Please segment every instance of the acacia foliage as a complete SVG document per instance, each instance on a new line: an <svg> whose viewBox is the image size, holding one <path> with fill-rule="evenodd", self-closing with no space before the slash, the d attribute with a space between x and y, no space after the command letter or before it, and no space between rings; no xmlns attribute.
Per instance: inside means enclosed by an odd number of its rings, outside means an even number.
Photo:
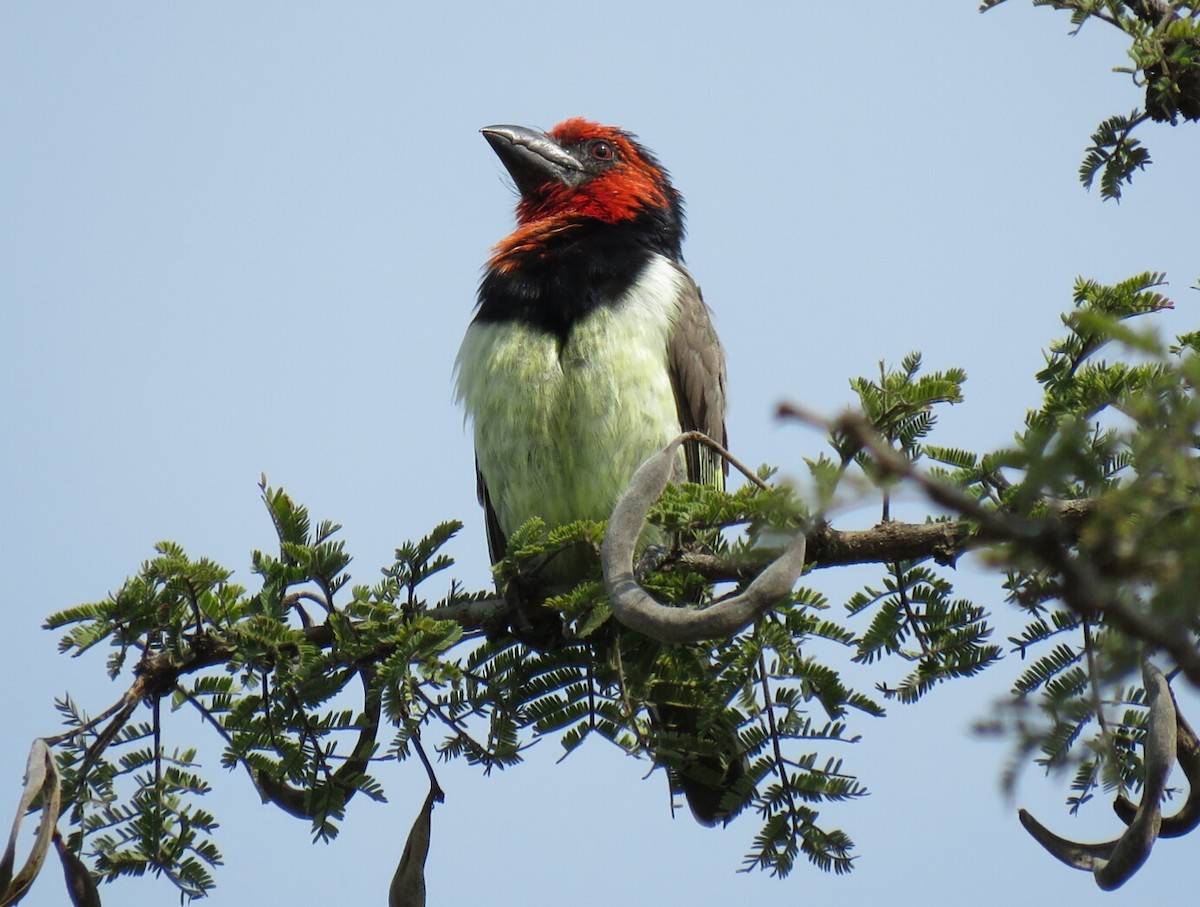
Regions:
<svg viewBox="0 0 1200 907"><path fill-rule="evenodd" d="M1132 132L1150 119L1175 125L1180 119L1194 121L1200 119L1200 5L1190 2L1155 0L1033 0L1033 4L1068 12L1076 35L1089 23L1102 23L1120 30L1129 40L1127 65L1114 67L1115 71L1127 75L1145 92L1144 104L1127 114L1115 114L1104 119L1096 128L1079 169L1079 179L1089 189L1098 179L1102 198L1119 200L1124 186L1132 181L1135 172L1151 164L1149 151ZM1006 0L982 0L981 11L991 10Z"/></svg>
<svg viewBox="0 0 1200 907"><path fill-rule="evenodd" d="M896 482L945 489L928 518L956 522L961 546L915 558L879 558L881 573L837 608L819 592L819 573L741 635L703 644L668 646L623 628L612 619L599 574L543 600L532 595L540 566L568 547L599 548L602 524L528 525L515 535L497 577L506 597L451 585L440 594L427 591L454 565L446 550L459 524L443 523L421 540L401 546L375 585L351 586L337 524L317 521L279 489L261 488L277 544L253 554L254 592L236 583L230 571L166 541L117 592L49 617L70 655L106 646L109 673L132 681L124 699L93 720L72 699L59 702L67 730L56 739L69 848L98 876L166 874L190 897L211 891L220 858L213 817L201 805L209 785L188 741L177 741L162 708L196 710L224 743L223 764L246 769L264 798L310 823L317 839L334 837L351 796L385 799L372 768L380 759L419 757L441 795L426 749L489 769L517 764L530 740L555 736L568 753L595 737L662 766L675 790L733 737L747 769L721 806L736 828L752 825L745 863L784 877L802 856L820 868L844 873L853 867L853 838L822 815L825 804L861 798L867 785L853 770L853 743L866 739L885 702L915 703L936 684L965 679L1003 662L1004 649L1022 655L1009 710L992 728L1012 735L1019 762L1075 766L1067 799L1076 810L1104 789L1136 793L1143 779L1141 750L1146 702L1137 677L1145 657L1197 683L1200 506L1198 332L1168 342L1134 320L1170 308L1159 274L1141 274L1110 287L1079 279L1064 336L1049 348L1038 376L1044 398L1005 449L978 452L932 443L940 407L961 402L965 371L924 372L919 354L852 384L862 410L857 422L834 423L829 454L811 460L805 490L767 481L730 492L691 486L670 489L651 516L671 536L691 539L716 554L699 570L680 548L650 557L642 582L662 600L691 608L715 595L713 562L735 586L760 570L780 536L803 526L816 533L833 501L877 494L886 520ZM986 548L1008 602L1026 616L1025 627L1004 645L993 639L992 602L972 602L957 594L946 566L966 547ZM874 693L853 689L845 678L852 661L877 677ZM1064 507L1086 502L1086 519L1067 523ZM665 710L691 716L687 723L654 721ZM151 720L134 722L135 705L151 703Z"/></svg>

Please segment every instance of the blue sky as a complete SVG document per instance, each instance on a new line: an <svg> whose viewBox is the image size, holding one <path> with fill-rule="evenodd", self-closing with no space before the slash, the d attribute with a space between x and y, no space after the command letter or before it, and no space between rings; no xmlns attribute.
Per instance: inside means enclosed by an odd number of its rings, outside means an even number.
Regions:
<svg viewBox="0 0 1200 907"><path fill-rule="evenodd" d="M1074 175L1094 125L1139 103L1139 90L1108 69L1126 63L1119 37L1095 25L1071 40L1066 17L1016 0L982 17L973 2L730 4L610 4L6 3L0 7L0 513L0 549L8 599L0 789L15 808L28 741L58 729L52 698L66 692L98 712L125 688L106 679L102 654L69 662L39 625L47 613L114 590L165 537L248 575L250 551L273 540L255 485L263 471L320 517L342 522L356 582L372 582L397 545L454 516L468 525L451 550L467 585L487 583L488 567L468 440L450 394L450 369L489 247L511 227L512 195L478 128L498 121L546 127L575 114L630 128L668 165L689 206L688 263L712 307L730 359L730 442L740 458L796 472L822 439L771 417L784 398L830 414L849 402L848 380L920 348L929 368L966 367L968 401L945 415L943 442L981 449L1005 444L1038 394L1033 378L1078 274L1112 282L1148 268L1167 271L1180 310L1163 322L1177 332L1194 327L1195 281L1195 128L1145 130L1155 161L1117 206L1081 190ZM1007 750L969 736L1020 667L1014 660L859 728L864 742L839 753L873 791L868 799L822 811L857 841L860 864L849 878L828 877L804 864L786 881L735 873L757 827L746 819L721 832L669 818L663 778L612 749L591 745L559 766L555 741L539 743L525 765L486 780L464 765L444 766L428 874L432 905L482 899L495 904L954 902L969 889L974 902L1146 903L1192 885L1187 841L1162 841L1142 873L1114 896L1049 858L1023 832L997 784ZM167 741L205 743L225 858L214 903L382 901L425 784L418 764L380 766L389 804L355 803L335 844L310 846L307 825L259 804L247 780L216 767L217 744L191 714L170 716ZM1118 823L1102 804L1078 821L1061 811L1062 789L1028 770L1016 798L1057 831L1085 840L1115 837ZM104 892L113 903L174 903L170 886L143 879ZM957 572L963 588L1011 624L996 584L968 564ZM870 573L809 580L836 601ZM25 904L63 903L53 865ZM870 526L876 516L868 508L843 515L843 528ZM903 668L890 664L856 681L896 680Z"/></svg>

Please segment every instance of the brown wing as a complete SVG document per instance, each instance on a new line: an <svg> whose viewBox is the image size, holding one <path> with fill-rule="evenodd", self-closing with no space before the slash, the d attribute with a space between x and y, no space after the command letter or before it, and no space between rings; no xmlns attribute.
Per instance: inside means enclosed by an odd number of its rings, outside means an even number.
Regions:
<svg viewBox="0 0 1200 907"><path fill-rule="evenodd" d="M710 310L704 302L699 289L684 269L679 268L686 278L686 287L679 300L679 316L668 345L668 359L671 379L682 429L700 431L724 447L728 447L725 427L726 381L724 352L711 321ZM723 487L728 466L712 449L696 444L686 444L685 451L688 481Z"/></svg>
<svg viewBox="0 0 1200 907"><path fill-rule="evenodd" d="M495 564L504 557L506 550L506 537L501 529L484 479L476 461L477 494L479 502L485 511L485 522L488 546L491 563Z"/></svg>

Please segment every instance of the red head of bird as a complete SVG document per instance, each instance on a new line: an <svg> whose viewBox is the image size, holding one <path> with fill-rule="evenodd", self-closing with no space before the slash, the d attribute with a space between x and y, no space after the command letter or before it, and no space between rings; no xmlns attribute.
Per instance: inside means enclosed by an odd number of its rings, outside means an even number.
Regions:
<svg viewBox="0 0 1200 907"><path fill-rule="evenodd" d="M502 125L487 127L481 130L513 179L520 196L517 208L518 228L497 246L490 265L504 271L516 266L526 254L535 253L549 242L588 224L620 226L627 237L636 237L647 247L678 262L684 233L682 198L670 183L669 174L649 151L626 131L579 118L565 120L547 133L525 127Z"/></svg>

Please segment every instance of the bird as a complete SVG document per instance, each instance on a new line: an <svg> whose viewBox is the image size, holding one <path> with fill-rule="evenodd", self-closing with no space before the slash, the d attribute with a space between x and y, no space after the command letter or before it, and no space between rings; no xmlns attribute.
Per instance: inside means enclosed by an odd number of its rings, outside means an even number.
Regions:
<svg viewBox="0 0 1200 907"><path fill-rule="evenodd" d="M480 130L511 178L518 194L515 228L493 248L479 285L476 308L455 361L455 394L473 428L478 498L484 510L489 552L493 564L505 556L509 536L535 516L551 527L578 520L606 520L638 467L682 431L697 430L726 447L726 359L706 303L683 262L684 206L666 170L633 133L578 117L565 120L547 132L523 126L493 125ZM734 737L720 733L722 746L705 745L669 771L702 825L728 819L719 806L727 786L743 774ZM688 442L680 455L676 479L724 487L725 464L710 448ZM651 721L668 734L672 751L688 749L675 739L698 733L696 709L677 703L650 703ZM547 562L541 580L562 583L579 581L588 552L566 553Z"/></svg>

